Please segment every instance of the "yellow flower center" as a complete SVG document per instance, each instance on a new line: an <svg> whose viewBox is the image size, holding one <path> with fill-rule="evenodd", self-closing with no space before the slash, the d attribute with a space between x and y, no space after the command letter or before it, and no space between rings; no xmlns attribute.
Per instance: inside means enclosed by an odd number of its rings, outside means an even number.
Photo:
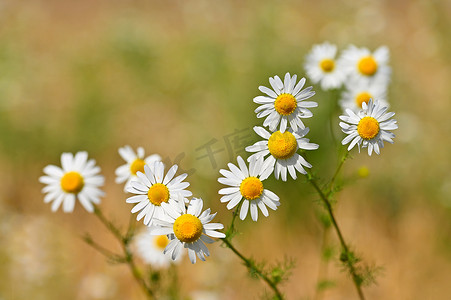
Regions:
<svg viewBox="0 0 451 300"><path fill-rule="evenodd" d="M358 69L362 75L371 76L373 75L377 72L378 66L377 62L376 62L372 56L365 56L367 57L363 57L358 63Z"/></svg>
<svg viewBox="0 0 451 300"><path fill-rule="evenodd" d="M268 148L270 152L275 158L280 159L285 159L289 158L296 152L297 148L297 143L296 139L293 134L287 131L283 133L276 131L270 137L268 141Z"/></svg>
<svg viewBox="0 0 451 300"><path fill-rule="evenodd" d="M144 173L144 167L145 163L144 160L140 159L135 159L137 160L134 160L130 167L130 171L134 176L139 171L143 173Z"/></svg>
<svg viewBox="0 0 451 300"><path fill-rule="evenodd" d="M275 101L275 108L278 113L282 115L289 115L294 112L297 106L297 100L292 94L284 93L278 96Z"/></svg>
<svg viewBox="0 0 451 300"><path fill-rule="evenodd" d="M255 177L249 177L245 179L241 183L240 187L240 191L243 197L244 197L248 200L253 200L258 198L262 195L263 191L263 185L260 179L259 179Z"/></svg>
<svg viewBox="0 0 451 300"><path fill-rule="evenodd" d="M362 104L363 102L368 103L371 98L373 98L372 95L367 92L363 92L361 93L360 93L356 96L355 101L358 107L362 108Z"/></svg>
<svg viewBox="0 0 451 300"><path fill-rule="evenodd" d="M325 59L321 60L319 65L323 72L331 72L333 71L335 67L335 63L334 60L330 59Z"/></svg>
<svg viewBox="0 0 451 300"><path fill-rule="evenodd" d="M157 206L160 206L162 202L168 202L169 198L169 191L166 185L160 183L156 183L149 188L148 195L149 201L153 204Z"/></svg>
<svg viewBox="0 0 451 300"><path fill-rule="evenodd" d="M183 214L175 220L173 227L174 233L178 240L182 242L190 243L194 242L198 240L202 234L203 227L201 221L196 217L190 214Z"/></svg>
<svg viewBox="0 0 451 300"><path fill-rule="evenodd" d="M379 123L376 119L372 117L366 116L360 120L357 127L357 131L360 136L361 137L366 140L369 140L374 138L379 132L380 128Z"/></svg>
<svg viewBox="0 0 451 300"><path fill-rule="evenodd" d="M157 236L154 240L154 244L156 248L163 250L165 249L169 242L169 240L167 236L165 235L160 235L162 236Z"/></svg>
<svg viewBox="0 0 451 300"><path fill-rule="evenodd" d="M72 171L63 175L61 179L61 187L65 192L70 193L76 194L80 192L82 189L84 185L84 181L82 176L77 172L73 171Z"/></svg>

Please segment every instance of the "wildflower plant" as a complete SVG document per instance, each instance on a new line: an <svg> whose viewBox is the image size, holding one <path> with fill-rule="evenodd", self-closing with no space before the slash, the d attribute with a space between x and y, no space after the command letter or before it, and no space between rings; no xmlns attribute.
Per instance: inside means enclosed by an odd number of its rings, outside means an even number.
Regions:
<svg viewBox="0 0 451 300"><path fill-rule="evenodd" d="M265 96L259 95L252 100L259 105L255 110L257 120L264 118L262 125L252 127L261 140L244 148L249 154L248 158L236 157L236 164L230 162L227 169L220 169L217 181L225 186L218 191L220 202L225 203L228 210L233 210L230 224L224 229L222 222L212 223L217 213L212 213L210 208L204 208L204 200L192 196L186 174L177 175L178 165L165 165L158 154L145 157L144 148L138 147L136 152L129 146L119 148L119 154L127 163L116 169L116 182L123 184L128 195L123 197L125 202L134 205L131 209L129 226L125 232L107 218L98 205L104 193L100 188L105 182L99 168L86 152L63 153L61 157L62 168L50 165L44 168L45 175L38 180L46 185L43 189L45 203L53 201L51 208L55 212L62 203L64 212L72 212L77 199L87 211L93 213L121 244L122 254L111 251L98 244L88 233L83 240L113 262L127 264L134 278L150 300L173 293L161 290L160 281L166 278L171 290L177 290L177 272L161 272L164 268L175 269L171 261L180 261L185 252L192 264L213 255L207 245L219 241L242 261L252 275L263 280L273 292L275 299L284 299L279 285L289 276L294 263L291 259L271 265L259 262L244 254L235 246L233 239L237 231L236 219L245 220L248 215L256 223L260 211L265 217L269 217L269 207L276 215L278 207L289 200L279 198L276 187L275 192L268 190L264 181L273 175L280 185L287 184L288 174L293 181L308 182L318 194L324 209L319 215L324 227L324 234L329 230L334 230L340 243L340 250L335 258L350 276L360 299L364 299L362 286L372 281L379 269L370 267L362 262L345 238L334 212L334 207L338 190L337 179L353 148L368 148L368 154L380 154L385 142L392 143L395 136L391 131L398 128L393 112L388 112L387 87L390 80L389 53L386 47L379 48L372 53L368 49L350 46L339 56L335 45L325 43L315 46L307 56L304 66L311 81L325 91L334 90L342 93L333 104L308 100L315 95L312 85L304 89L307 79L286 73L283 81L277 75L269 78L270 88L263 86L257 87ZM331 123L346 135L338 146L345 150L343 156L338 158L337 168L329 180L320 179L315 169L315 161L307 162L307 151L319 150L319 145L309 141L309 129L301 119L314 118L311 109L323 104L338 108L339 99L344 112L341 116L332 116ZM135 258L138 254L148 266L149 277L144 276ZM136 235L136 221L148 226L146 232ZM334 151L337 144L321 145L321 151ZM322 289L329 282L327 278L317 283ZM136 253L132 248L133 239L137 249ZM215 199L207 199L205 203L211 203Z"/></svg>

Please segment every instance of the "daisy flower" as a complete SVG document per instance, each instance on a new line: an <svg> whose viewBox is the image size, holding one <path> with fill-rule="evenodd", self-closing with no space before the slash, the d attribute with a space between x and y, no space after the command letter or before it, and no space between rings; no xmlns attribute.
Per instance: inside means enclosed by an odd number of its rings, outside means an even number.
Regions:
<svg viewBox="0 0 451 300"><path fill-rule="evenodd" d="M381 84L373 83L365 83L361 83L353 84L349 84L344 92L343 92L341 100L339 102L343 110L350 109L356 113L362 109L362 102L368 103L370 99L377 99L382 106L388 107L388 103L386 100L387 90L385 86Z"/></svg>
<svg viewBox="0 0 451 300"><path fill-rule="evenodd" d="M222 184L232 186L219 190L219 194L224 195L220 201L223 202L228 202L227 209L231 209L238 205L244 197L240 212L240 219L244 221L250 208L252 220L257 221L258 217L258 211L257 206L265 217L269 215L266 206L275 211L280 204L279 198L276 194L264 188L263 181L273 172L273 167L267 164L265 166L263 156L254 157L249 161L249 169L242 158L238 155L237 159L239 168L235 165L231 163L227 164L230 170L221 169L219 172L225 177L221 177L217 180Z"/></svg>
<svg viewBox="0 0 451 300"><path fill-rule="evenodd" d="M314 45L310 53L306 57L306 62L304 67L308 76L314 84L320 83L322 89L325 90L340 88L346 78L346 75L337 63L336 58L337 46L326 42L322 44Z"/></svg>
<svg viewBox="0 0 451 300"><path fill-rule="evenodd" d="M347 150L350 151L357 144L360 152L360 146L364 147L368 147L368 154L371 156L373 150L378 154L380 154L380 148L384 147L384 141L391 143L393 143L394 134L387 130L393 130L398 128L397 121L391 118L396 114L392 112L386 113L387 107L382 105L377 101L373 103L371 99L368 104L364 103L361 111L357 115L350 109L346 109L347 116L343 115L339 117L343 122L339 122L343 132L348 135L342 141L343 145L350 143Z"/></svg>
<svg viewBox="0 0 451 300"><path fill-rule="evenodd" d="M196 254L203 261L205 261L205 257L210 255L209 251L204 243L212 243L215 241L209 237L218 238L225 238L225 234L216 231L224 228L223 224L219 223L210 223L217 213L211 214L210 207L201 213L203 206L203 201L199 198L193 198L186 209L185 202L182 198L178 202L162 203L166 213L167 214L155 220L155 224L151 228L151 234L157 235L174 234L175 238L167 245L164 251L174 260L178 258L182 252L182 248L187 248L190 261L194 264L196 261Z"/></svg>
<svg viewBox="0 0 451 300"><path fill-rule="evenodd" d="M144 262L156 268L163 269L168 268L172 260L167 256L163 252L164 250L171 240L175 238L173 235L156 235L152 235L150 232L149 227L147 227L146 231L139 234L135 237L136 248L138 255L142 258ZM177 262L181 261L178 258Z"/></svg>
<svg viewBox="0 0 451 300"><path fill-rule="evenodd" d="M284 133L288 125L296 131L298 127L304 129L305 127L300 118L308 118L314 116L308 108L318 107L318 103L311 101L304 101L315 94L311 86L302 90L306 80L303 77L296 85L297 75L291 77L289 73L285 73L284 84L278 76L270 77L269 82L273 89L260 85L259 90L267 95L265 96L258 96L253 99L254 103L261 104L255 111L258 118L266 117L263 126L269 126L271 131L275 131L280 122L280 131Z"/></svg>
<svg viewBox="0 0 451 300"><path fill-rule="evenodd" d="M88 160L88 155L86 151L76 152L75 156L71 153L63 153L61 156L61 162L62 168L52 165L46 166L43 170L46 175L39 178L40 182L48 185L43 188L42 192L47 194L44 199L45 204L52 201L51 211L57 211L61 204L63 204L63 212L73 212L76 200L78 200L88 212L94 212L94 207L92 203L100 204L100 197L105 194L99 187L104 184L104 177L100 174L100 167L96 166L94 159Z"/></svg>
<svg viewBox="0 0 451 300"><path fill-rule="evenodd" d="M138 147L136 153L130 146L126 145L126 146L119 148L119 153L122 158L126 161L126 164L122 165L116 169L116 183L120 184L125 182L124 189L125 190L127 189L132 179L136 179L137 175L135 174L139 171L144 173L144 165L146 164L150 165L152 163L156 161L161 161L161 157L159 155L155 154L145 157L145 153L144 148Z"/></svg>
<svg viewBox="0 0 451 300"><path fill-rule="evenodd" d="M189 186L189 182L182 182L188 175L185 173L174 178L174 176L178 168L178 165L173 165L164 177L164 164L160 160L149 165L144 165L144 173L137 171L137 180L132 180L126 191L137 195L126 198L126 203L138 203L132 208L131 212L134 213L140 211L137 216L138 221L144 217L144 224L149 225L154 217L158 218L164 214L163 208L161 207L162 203L166 203L172 201L177 201L179 194L185 197L192 196L191 192L185 189Z"/></svg>
<svg viewBox="0 0 451 300"><path fill-rule="evenodd" d="M390 79L391 69L388 65L389 59L389 52L388 48L384 46L380 47L373 52L366 48L358 48L352 45L347 48L349 49L344 50L339 61L340 65L350 77L350 79L354 81L375 82L386 85Z"/></svg>
<svg viewBox="0 0 451 300"><path fill-rule="evenodd" d="M257 152L248 158L249 162L253 156L259 157L260 156L264 157L269 154L264 163L266 165L272 166L274 169L274 174L277 180L280 175L283 181L287 181L287 170L293 179L296 179L296 171L306 175L306 172L302 166L310 168L313 166L305 160L302 156L297 153L297 149L314 150L318 149L319 145L313 143L309 143L309 139L303 137L309 132L309 128L294 130L290 129L282 133L281 131L277 131L271 134L266 130L263 127L255 126L254 131L265 140L257 142L254 145L246 147L245 151L252 152Z"/></svg>

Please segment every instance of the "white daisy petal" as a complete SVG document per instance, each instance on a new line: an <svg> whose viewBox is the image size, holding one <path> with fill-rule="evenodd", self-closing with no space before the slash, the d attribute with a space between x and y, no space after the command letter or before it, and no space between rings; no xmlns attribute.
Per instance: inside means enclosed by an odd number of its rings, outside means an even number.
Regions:
<svg viewBox="0 0 451 300"><path fill-rule="evenodd" d="M258 90L259 89L262 92L266 94L271 97L276 98L277 96L277 94L272 90L264 86L259 86Z"/></svg>
<svg viewBox="0 0 451 300"><path fill-rule="evenodd" d="M72 170L73 170L73 154L71 153L63 153L61 156L61 162L62 168L64 172L68 172Z"/></svg>
<svg viewBox="0 0 451 300"><path fill-rule="evenodd" d="M251 217L253 221L257 221L258 219L258 214L257 203L256 205L255 201L251 201L250 204L250 209Z"/></svg>
<svg viewBox="0 0 451 300"><path fill-rule="evenodd" d="M241 171L244 176L244 177L248 177L249 175L248 169L244 161L241 157L242 156L238 156L237 159L238 164Z"/></svg>
<svg viewBox="0 0 451 300"><path fill-rule="evenodd" d="M69 212L73 212L75 204L75 195L73 194L66 194L63 204L63 211L67 213Z"/></svg>
<svg viewBox="0 0 451 300"><path fill-rule="evenodd" d="M87 161L88 155L89 154L85 151L81 151L77 153L76 154L74 157L74 163L73 161L74 166L74 170L81 172Z"/></svg>
<svg viewBox="0 0 451 300"><path fill-rule="evenodd" d="M220 223L211 223L204 225L204 229L209 230L220 230L224 228L224 225Z"/></svg>
<svg viewBox="0 0 451 300"><path fill-rule="evenodd" d="M188 252L190 260L192 264L196 263L196 254L194 250L190 249L188 249Z"/></svg>
<svg viewBox="0 0 451 300"><path fill-rule="evenodd" d="M245 200L247 201L243 201L240 212L240 219L243 220L246 218L249 208L249 201Z"/></svg>
<svg viewBox="0 0 451 300"><path fill-rule="evenodd" d="M177 165L173 165L168 171L168 172L165 177L163 181L163 185L164 183L165 185L170 181L172 180L178 168L178 166Z"/></svg>
<svg viewBox="0 0 451 300"><path fill-rule="evenodd" d="M136 175L145 186L149 188L152 184L149 180L146 175L139 171L136 174Z"/></svg>
<svg viewBox="0 0 451 300"><path fill-rule="evenodd" d="M258 206L264 216L267 217L269 216L269 213L266 207L264 202L261 200L260 199L257 203Z"/></svg>
<svg viewBox="0 0 451 300"><path fill-rule="evenodd" d="M43 170L46 174L52 177L58 177L58 178L63 176L64 174L63 170L60 168L56 166L52 165L47 165Z"/></svg>
<svg viewBox="0 0 451 300"><path fill-rule="evenodd" d="M226 237L224 233L219 232L211 230L206 230L206 234L211 237L218 238L224 238Z"/></svg>

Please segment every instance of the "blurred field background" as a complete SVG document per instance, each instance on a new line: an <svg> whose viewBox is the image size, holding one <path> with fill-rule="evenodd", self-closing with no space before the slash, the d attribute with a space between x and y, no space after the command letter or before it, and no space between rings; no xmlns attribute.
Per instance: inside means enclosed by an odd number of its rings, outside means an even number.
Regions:
<svg viewBox="0 0 451 300"><path fill-rule="evenodd" d="M219 200L218 170L235 157L239 148L227 149L227 136L242 136L250 144L258 139L249 129L263 122L255 118L253 98L260 94L256 87L268 84L268 77L289 72L303 76L304 57L313 45L327 40L343 49L350 44L374 49L381 45L390 47L393 72L388 98L399 124L394 145L387 145L380 156L353 153L354 158L344 168L344 178L354 178L362 165L370 169L369 177L354 181L339 194L336 212L345 237L367 263L384 267L375 285L363 289L368 299L451 299L451 147L449 113L451 109L451 1L444 1L211 1L203 0L181 1L0 1L0 299L145 299L126 266L109 264L79 238L89 231L99 242L119 252L119 245L94 217L77 205L74 214L53 213L44 202L38 178L46 164L58 164L61 152L88 151L101 167L106 180L106 195L101 206L108 216L123 227L127 224L131 205L126 204L122 186L114 184L114 169L123 163L117 152L119 146L145 147L147 153L158 153L168 161L176 161L189 173L190 189L218 214L216 221L228 224L232 215ZM255 223L248 219L237 224L241 234L234 241L245 254L273 263L287 256L297 260L292 275L282 288L288 299L357 299L354 287L338 263L339 248L334 231L328 238L336 254L328 266L328 278L335 284L323 292L316 291L320 266L323 229L317 215L321 208L313 191L302 179L283 184L270 179L267 187L281 196L281 208ZM268 290L263 282L251 278L233 253L216 243L208 260L192 266L186 258L179 267L180 293L187 299L258 299ZM338 162L329 129L329 113L333 104L331 96L314 87L319 108L313 110L314 118L306 120L311 141L320 144L319 150L307 155L319 175L330 176ZM216 153L214 162L203 156L209 143ZM336 119L336 135L341 137Z"/></svg>

